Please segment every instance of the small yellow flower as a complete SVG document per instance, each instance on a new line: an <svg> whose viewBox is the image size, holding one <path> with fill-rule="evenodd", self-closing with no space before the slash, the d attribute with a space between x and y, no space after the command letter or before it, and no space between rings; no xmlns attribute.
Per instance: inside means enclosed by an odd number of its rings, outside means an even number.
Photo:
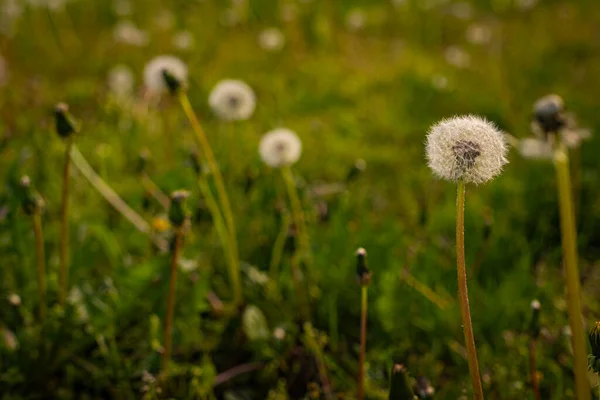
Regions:
<svg viewBox="0 0 600 400"><path fill-rule="evenodd" d="M152 229L156 232L160 233L165 232L170 228L170 224L168 220L165 218L161 216L157 217L152 218Z"/></svg>

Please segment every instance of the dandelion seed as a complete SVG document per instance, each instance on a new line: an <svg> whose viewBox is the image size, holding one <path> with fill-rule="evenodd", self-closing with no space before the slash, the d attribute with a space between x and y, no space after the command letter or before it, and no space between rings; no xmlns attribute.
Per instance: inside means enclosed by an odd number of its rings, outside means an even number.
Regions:
<svg viewBox="0 0 600 400"><path fill-rule="evenodd" d="M194 46L194 38L191 32L187 31L180 31L174 35L172 42L175 47L181 50L191 50Z"/></svg>
<svg viewBox="0 0 600 400"><path fill-rule="evenodd" d="M427 136L426 145L426 153L429 166L437 177L451 181L463 181L467 183L479 184L489 181L500 173L507 162L506 156L507 148L504 136L493 124L482 118L475 116L470 115L445 119L431 127Z"/></svg>
<svg viewBox="0 0 600 400"><path fill-rule="evenodd" d="M256 103L254 93L250 87L244 82L237 80L223 80L216 85L211 92L209 98L209 104L217 116L223 120L229 121L240 120L245 120L251 117L254 111Z"/></svg>
<svg viewBox="0 0 600 400"><path fill-rule="evenodd" d="M259 153L263 161L268 165L275 168L292 165L300 158L302 150L302 143L296 134L291 130L284 128L279 128L266 133L262 138L259 145Z"/></svg>
<svg viewBox="0 0 600 400"><path fill-rule="evenodd" d="M271 52L276 52L281 51L284 46L285 42L285 38L282 32L277 28L269 28L264 30L259 34L258 39L258 43L261 48L266 51Z"/></svg>
<svg viewBox="0 0 600 400"><path fill-rule="evenodd" d="M107 81L110 92L120 99L125 99L131 97L134 89L134 78L133 73L130 68L125 65L119 64L112 68L109 72Z"/></svg>
<svg viewBox="0 0 600 400"><path fill-rule="evenodd" d="M147 33L139 29L133 22L129 21L120 21L115 27L113 33L114 40L119 43L122 43L134 46L145 46L149 41Z"/></svg>
<svg viewBox="0 0 600 400"><path fill-rule="evenodd" d="M165 73L172 77L180 84L187 84L188 72L187 67L183 61L176 57L168 55L161 55L151 60L146 66L144 70L144 82L148 90L155 94L162 94L168 92L170 88L165 78Z"/></svg>

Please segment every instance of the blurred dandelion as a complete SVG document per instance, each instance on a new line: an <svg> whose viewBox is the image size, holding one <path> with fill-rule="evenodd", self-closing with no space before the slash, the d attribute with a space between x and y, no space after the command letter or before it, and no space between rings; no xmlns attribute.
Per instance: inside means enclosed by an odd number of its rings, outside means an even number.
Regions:
<svg viewBox="0 0 600 400"><path fill-rule="evenodd" d="M468 2L464 1L458 1L452 3L449 10L452 15L457 18L461 20L468 20L472 18L473 12L472 6Z"/></svg>
<svg viewBox="0 0 600 400"><path fill-rule="evenodd" d="M265 134L261 140L259 146L259 154L264 162L271 167L278 168L286 166L290 166L297 162L301 155L302 149L302 143L296 134L291 130L284 128L278 128Z"/></svg>
<svg viewBox="0 0 600 400"><path fill-rule="evenodd" d="M271 52L278 52L282 50L284 46L285 42L285 38L283 34L279 28L271 27L273 28L268 28L260 32L258 36L258 43L261 48L266 51Z"/></svg>
<svg viewBox="0 0 600 400"><path fill-rule="evenodd" d="M116 42L130 45L135 46L144 46L148 44L149 40L147 33L140 29L131 21L126 20L118 22L113 31L113 37Z"/></svg>
<svg viewBox="0 0 600 400"><path fill-rule="evenodd" d="M176 33L173 37L172 41L174 46L175 47L180 50L191 50L194 46L194 37L190 31L181 31Z"/></svg>
<svg viewBox="0 0 600 400"><path fill-rule="evenodd" d="M256 104L255 95L251 88L245 83L239 80L231 80L227 79L220 82L214 87L209 96L209 104L212 109L219 118L226 121L245 120L251 117L254 111Z"/></svg>
<svg viewBox="0 0 600 400"><path fill-rule="evenodd" d="M500 173L507 162L506 156L507 148L503 134L493 124L482 118L476 116L468 115L445 119L431 127L426 142L426 152L429 166L436 176L453 182L462 181L469 183L479 184L489 181Z"/></svg>
<svg viewBox="0 0 600 400"><path fill-rule="evenodd" d="M458 68L467 68L470 64L471 59L469 54L461 48L457 46L450 46L445 50L444 55L445 58L448 63Z"/></svg>
<svg viewBox="0 0 600 400"><path fill-rule="evenodd" d="M489 43L491 39L492 35L491 29L486 25L478 23L474 23L468 26L465 36L468 41L473 44L481 45Z"/></svg>
<svg viewBox="0 0 600 400"><path fill-rule="evenodd" d="M115 66L109 71L107 81L108 87L111 93L118 99L128 99L133 95L134 85L134 76L132 70L128 66L121 64Z"/></svg>
<svg viewBox="0 0 600 400"><path fill-rule="evenodd" d="M346 17L346 21L345 21L347 29L352 32L357 32L365 28L366 22L366 15L364 11L360 9L354 9L349 12Z"/></svg>
<svg viewBox="0 0 600 400"><path fill-rule="evenodd" d="M118 16L123 17L131 15L133 12L133 8L130 0L113 0L113 8L115 12Z"/></svg>
<svg viewBox="0 0 600 400"><path fill-rule="evenodd" d="M144 68L144 82L146 87L151 93L160 95L168 92L170 88L166 79L165 76L167 74L175 79L181 85L187 84L188 70L184 62L175 56L167 55L161 55L151 60Z"/></svg>

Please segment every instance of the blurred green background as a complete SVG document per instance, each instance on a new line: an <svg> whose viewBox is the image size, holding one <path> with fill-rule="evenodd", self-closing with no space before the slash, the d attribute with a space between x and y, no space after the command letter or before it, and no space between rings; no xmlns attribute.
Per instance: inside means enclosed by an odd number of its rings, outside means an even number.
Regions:
<svg viewBox="0 0 600 400"><path fill-rule="evenodd" d="M269 296L264 280L280 225L287 194L277 172L262 165L256 148L263 133L281 125L296 131L303 143L303 155L294 169L307 214L314 261L306 275L313 320L334 392L349 400L355 397L361 291L355 276L355 248L366 247L373 272L369 308L367 398L385 398L392 357L406 364L412 377L427 377L440 399L455 399L470 392L458 304L454 252L455 186L435 179L426 166L423 143L428 127L443 117L468 113L483 115L517 138L529 137L533 101L547 93L558 93L583 125L595 132L600 124L597 107L600 88L600 9L595 1L512 0L476 1L420 0L222 0L187 1L129 0L0 0L0 258L2 278L0 285L0 392L3 399L199 398L240 399L320 398L306 388L320 381L306 334L298 332L288 256L284 256L279 283L284 296L276 300ZM543 329L537 355L543 399L573 399L572 362L561 263L560 235L554 169L551 162L526 160L512 149L506 171L492 183L467 189L466 244L472 314L485 391L489 399L532 399L528 381L527 334L531 300L541 300ZM169 256L152 250L147 238L114 211L80 174L74 171L71 214L71 308L56 307L60 199L64 145L54 132L52 109L61 100L83 125L76 145L105 181L149 222L165 213L158 203L148 200L136 169L139 151L147 147L152 154L148 174L163 191L190 189L194 222L185 244L177 296L174 344L175 376L164 386L151 379L158 372ZM161 53L180 57L191 70L188 94L214 148L232 200L243 267L245 300L265 316L249 327L240 316L214 317L205 296L210 290L226 301L230 296L225 259L198 190L188 155L194 144L187 121L174 100L168 98L144 111L143 67ZM594 136L572 154L585 323L598 319L600 239L600 146ZM44 220L50 314L43 328L36 322L35 244L30 219L21 211L16 187L22 174L28 174L47 204ZM249 120L231 123L218 120L208 107L208 93L220 80L229 78L244 80L256 92L257 110ZM131 92L110 81L111 70L124 65L134 78ZM250 362L262 367L215 385L215 375ZM350 180L346 179L357 159L366 160L367 169ZM268 330L270 335L252 341L253 329ZM274 339L270 333L280 327L287 333L284 340Z"/></svg>

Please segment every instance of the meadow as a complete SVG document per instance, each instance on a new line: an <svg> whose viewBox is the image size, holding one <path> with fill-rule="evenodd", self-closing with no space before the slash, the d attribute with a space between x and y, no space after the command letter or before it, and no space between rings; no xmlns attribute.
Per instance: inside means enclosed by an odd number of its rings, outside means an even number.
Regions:
<svg viewBox="0 0 600 400"><path fill-rule="evenodd" d="M456 263L457 185L438 178L427 165L426 142L432 125L455 115L478 115L493 123L506 144L506 164L492 182L466 185L464 233L471 316L483 392L487 399L599 399L596 361L600 360L600 329L588 344L588 332L600 318L600 183L598 94L600 89L600 9L594 0L171 0L0 0L0 375L0 399L409 399L413 394L390 394L391 380L420 398L476 399L463 327ZM544 128L537 100L554 92L559 98L561 128ZM361 358L361 304L366 304L366 351ZM583 344L592 368L580 363ZM573 223L577 236L570 235L565 220Z"/></svg>

